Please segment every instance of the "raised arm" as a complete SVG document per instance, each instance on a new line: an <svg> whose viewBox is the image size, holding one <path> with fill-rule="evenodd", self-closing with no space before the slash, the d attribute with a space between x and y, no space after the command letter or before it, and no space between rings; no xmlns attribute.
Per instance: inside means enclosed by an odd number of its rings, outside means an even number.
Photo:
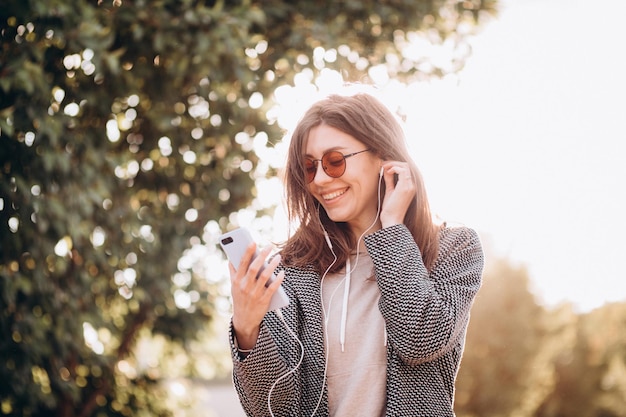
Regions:
<svg viewBox="0 0 626 417"><path fill-rule="evenodd" d="M366 238L366 244L375 266L375 271L381 292L379 307L386 323L390 345L406 363L413 365L433 360L446 354L463 341L469 318L470 309L476 294L480 287L484 261L482 248L477 232L468 228L444 228L440 233L440 244L439 255L432 271L428 272L423 263L420 251L408 229L403 225L395 225L378 231Z"/></svg>

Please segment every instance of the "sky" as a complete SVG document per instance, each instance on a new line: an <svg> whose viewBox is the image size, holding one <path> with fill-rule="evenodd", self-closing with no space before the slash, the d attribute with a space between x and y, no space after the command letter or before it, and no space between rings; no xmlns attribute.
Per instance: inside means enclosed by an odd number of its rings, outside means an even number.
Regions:
<svg viewBox="0 0 626 417"><path fill-rule="evenodd" d="M411 114L407 115L408 142L426 183L432 210L443 219L475 228L481 235L489 257L502 257L527 268L538 301L549 307L569 301L582 313L612 301L626 301L626 218L626 60L624 52L626 0L500 0L501 12L481 30L472 42L473 52L457 80L411 86L403 95L410 103ZM281 186L274 177L261 184L259 195L268 196L270 205ZM309 103L289 102L289 97L281 97L299 114ZM240 224L252 223L254 214L241 210ZM263 154L262 161L273 159L284 161L284 148L277 155ZM277 241L285 232L277 220L272 227ZM213 234L219 233L217 225L213 225Z"/></svg>
<svg viewBox="0 0 626 417"><path fill-rule="evenodd" d="M626 32L620 19L626 14L625 0L597 0L592 3L575 0L500 0L500 14L485 24L471 41L472 52L462 72L452 77L404 86L382 76L380 99L392 96L390 107L401 106L406 115L407 140L412 156L423 174L432 211L443 220L472 227L481 234L488 261L503 258L528 270L532 290L540 303L550 308L569 301L581 313L614 301L626 301L626 273L622 265L626 259L626 133L626 60L622 51ZM323 72L315 81L312 74L299 73L293 87L281 87L274 92L282 110L277 110L277 121L289 131L313 101L343 85L339 73ZM285 163L286 141L270 149L265 146L267 138L255 138L255 146L262 162L274 160L277 167ZM266 207L282 197L282 186L276 177L257 184L260 198L267 195ZM280 204L272 224L273 241L281 241L288 233ZM241 211L238 222L242 227L257 221L254 211ZM329 59L329 51L317 51L318 59Z"/></svg>
<svg viewBox="0 0 626 417"><path fill-rule="evenodd" d="M611 301L626 301L626 273L622 264L626 259L626 130L626 60L622 51L625 32L621 19L626 13L626 3L621 0L597 0L592 3L575 0L501 0L501 12L472 40L473 52L457 80L417 86L412 96L412 112L408 119L409 142L414 157L424 176L433 210L445 220L462 223L479 231L491 256L504 257L528 269L533 290L542 304L552 307L564 301L572 302L579 311L587 311Z"/></svg>

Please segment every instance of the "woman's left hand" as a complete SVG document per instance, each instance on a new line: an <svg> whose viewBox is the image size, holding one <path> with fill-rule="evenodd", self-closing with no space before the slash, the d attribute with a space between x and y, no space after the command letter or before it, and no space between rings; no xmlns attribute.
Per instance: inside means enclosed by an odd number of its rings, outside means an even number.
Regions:
<svg viewBox="0 0 626 417"><path fill-rule="evenodd" d="M385 195L380 214L380 218L383 228L403 223L406 212L416 193L416 187L409 164L405 162L393 161L385 161L382 165L383 171L383 177L385 181Z"/></svg>

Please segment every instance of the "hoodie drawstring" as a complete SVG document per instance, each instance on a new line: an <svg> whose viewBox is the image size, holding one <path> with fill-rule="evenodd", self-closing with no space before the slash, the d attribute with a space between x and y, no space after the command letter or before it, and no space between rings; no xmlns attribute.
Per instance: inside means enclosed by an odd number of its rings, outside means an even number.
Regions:
<svg viewBox="0 0 626 417"><path fill-rule="evenodd" d="M345 352L346 333L347 323L347 318L349 306L349 297L352 271L350 259L348 257L345 268L346 274L342 280L344 284L344 291L343 295L339 339L341 347L341 351ZM329 301L328 310L323 307L324 318L324 324L326 328L330 319L330 312L332 304L332 301L336 292L340 287L341 283L339 283L332 294ZM383 323L383 345L387 346L388 333L387 332L386 323ZM358 253L357 255L357 265L358 263Z"/></svg>
<svg viewBox="0 0 626 417"><path fill-rule="evenodd" d="M346 275L344 285L344 289L342 309L341 317L340 334L340 339L341 349L344 353L346 327L348 307L348 300L350 288L351 278L351 270L349 257L346 262Z"/></svg>

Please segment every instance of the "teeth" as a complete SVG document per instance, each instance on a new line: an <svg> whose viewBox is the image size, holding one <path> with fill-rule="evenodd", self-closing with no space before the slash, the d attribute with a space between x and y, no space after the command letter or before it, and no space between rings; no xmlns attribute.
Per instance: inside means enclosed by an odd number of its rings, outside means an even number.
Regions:
<svg viewBox="0 0 626 417"><path fill-rule="evenodd" d="M323 199L325 200L329 200L337 197L345 193L346 192L345 188L344 190L338 191L328 194L322 195Z"/></svg>

